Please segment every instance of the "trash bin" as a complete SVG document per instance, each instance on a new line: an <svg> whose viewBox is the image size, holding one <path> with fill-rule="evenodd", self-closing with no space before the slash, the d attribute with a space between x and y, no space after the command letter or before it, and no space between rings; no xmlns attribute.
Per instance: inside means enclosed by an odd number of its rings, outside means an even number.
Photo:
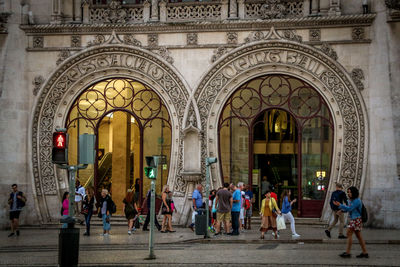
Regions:
<svg viewBox="0 0 400 267"><path fill-rule="evenodd" d="M61 228L59 234L59 267L73 267L78 266L79 250L79 240L80 228Z"/></svg>
<svg viewBox="0 0 400 267"><path fill-rule="evenodd" d="M199 213L195 215L195 234L198 235L205 235L207 230L207 220L205 211L199 209L198 212Z"/></svg>

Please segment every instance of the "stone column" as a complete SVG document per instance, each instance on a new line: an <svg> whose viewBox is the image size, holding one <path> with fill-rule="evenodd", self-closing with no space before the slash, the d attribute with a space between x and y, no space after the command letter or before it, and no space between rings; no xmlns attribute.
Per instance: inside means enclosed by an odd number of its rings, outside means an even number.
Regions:
<svg viewBox="0 0 400 267"><path fill-rule="evenodd" d="M151 2L150 4L149 0L145 0L143 4L143 18L144 22L148 22L150 19L150 10Z"/></svg>
<svg viewBox="0 0 400 267"><path fill-rule="evenodd" d="M52 0L52 9L51 24L60 24L62 21L62 4L63 6L62 0Z"/></svg>
<svg viewBox="0 0 400 267"><path fill-rule="evenodd" d="M228 17L228 0L222 0L221 3L221 20L226 20Z"/></svg>
<svg viewBox="0 0 400 267"><path fill-rule="evenodd" d="M330 0L319 0L319 13L322 15L327 15L330 7Z"/></svg>
<svg viewBox="0 0 400 267"><path fill-rule="evenodd" d="M318 15L319 9L319 0L312 0L312 8L311 15L314 16Z"/></svg>
<svg viewBox="0 0 400 267"><path fill-rule="evenodd" d="M154 21L155 22L159 20L158 13L158 0L152 0L151 5L151 21Z"/></svg>
<svg viewBox="0 0 400 267"><path fill-rule="evenodd" d="M229 5L229 10L230 8L229 14L229 18L232 19L236 19L238 18L237 13L237 1L235 0L230 0Z"/></svg>
<svg viewBox="0 0 400 267"><path fill-rule="evenodd" d="M73 21L78 22L82 22L82 8L81 10L82 5L81 0L74 0L75 2L75 8L74 12L75 16L75 20Z"/></svg>
<svg viewBox="0 0 400 267"><path fill-rule="evenodd" d="M122 202L125 197L129 185L130 165L130 114L122 112L114 112L112 125L113 125L112 163L112 197L117 207L117 214L122 214Z"/></svg>
<svg viewBox="0 0 400 267"><path fill-rule="evenodd" d="M305 16L305 17L310 15L310 0L304 0L303 5L303 16Z"/></svg>
<svg viewBox="0 0 400 267"><path fill-rule="evenodd" d="M341 15L340 0L330 0L330 4L328 14L330 16L337 16Z"/></svg>
<svg viewBox="0 0 400 267"><path fill-rule="evenodd" d="M160 10L160 21L162 22L166 22L167 20L167 11L166 7L167 3L165 0L161 0L159 4Z"/></svg>
<svg viewBox="0 0 400 267"><path fill-rule="evenodd" d="M82 4L83 13L82 16L82 21L84 24L88 24L90 20L90 18L89 1L85 0L84 0Z"/></svg>
<svg viewBox="0 0 400 267"><path fill-rule="evenodd" d="M245 4L245 0L238 0L238 9L239 19L244 19L245 17L245 8L246 10Z"/></svg>

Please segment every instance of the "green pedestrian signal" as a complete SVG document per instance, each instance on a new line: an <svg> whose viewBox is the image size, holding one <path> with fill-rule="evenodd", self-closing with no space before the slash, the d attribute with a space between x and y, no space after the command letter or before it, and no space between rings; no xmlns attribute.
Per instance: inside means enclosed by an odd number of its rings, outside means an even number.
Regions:
<svg viewBox="0 0 400 267"><path fill-rule="evenodd" d="M151 167L144 167L144 171L147 178L148 177L150 179L156 179L157 173L155 168Z"/></svg>

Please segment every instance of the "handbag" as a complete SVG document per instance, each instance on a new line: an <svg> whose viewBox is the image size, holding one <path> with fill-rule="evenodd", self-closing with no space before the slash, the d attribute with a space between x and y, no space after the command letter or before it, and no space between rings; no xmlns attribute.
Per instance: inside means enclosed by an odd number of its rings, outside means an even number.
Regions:
<svg viewBox="0 0 400 267"><path fill-rule="evenodd" d="M81 210L81 214L86 215L88 214L88 208L85 208Z"/></svg>
<svg viewBox="0 0 400 267"><path fill-rule="evenodd" d="M279 215L278 215L276 219L277 229L278 231L281 230L287 229L286 228L285 222L283 216Z"/></svg>

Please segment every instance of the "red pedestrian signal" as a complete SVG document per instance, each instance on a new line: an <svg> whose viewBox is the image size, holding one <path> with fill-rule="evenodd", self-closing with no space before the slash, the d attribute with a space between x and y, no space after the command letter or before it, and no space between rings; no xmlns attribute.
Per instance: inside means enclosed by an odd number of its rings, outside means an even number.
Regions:
<svg viewBox="0 0 400 267"><path fill-rule="evenodd" d="M68 164L68 134L64 131L58 131L53 133L53 139L52 158L52 162L55 164Z"/></svg>

